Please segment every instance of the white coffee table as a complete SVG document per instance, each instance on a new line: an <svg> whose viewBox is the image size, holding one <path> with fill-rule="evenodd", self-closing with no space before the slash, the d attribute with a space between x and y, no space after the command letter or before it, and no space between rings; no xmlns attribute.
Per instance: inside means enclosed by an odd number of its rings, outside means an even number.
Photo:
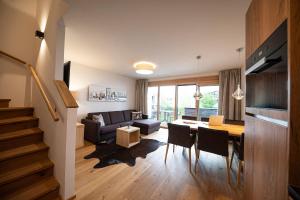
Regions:
<svg viewBox="0 0 300 200"><path fill-rule="evenodd" d="M140 128L131 126L124 126L126 127L117 128L116 139L116 144L117 144L124 147L129 148L139 143L140 141Z"/></svg>

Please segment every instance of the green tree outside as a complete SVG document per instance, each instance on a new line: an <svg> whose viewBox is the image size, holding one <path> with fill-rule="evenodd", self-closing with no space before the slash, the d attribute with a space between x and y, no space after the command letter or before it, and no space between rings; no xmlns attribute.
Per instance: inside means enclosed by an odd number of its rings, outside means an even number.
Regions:
<svg viewBox="0 0 300 200"><path fill-rule="evenodd" d="M212 94L208 93L206 94L204 94L202 98L200 100L200 108L216 108L218 103L217 99Z"/></svg>

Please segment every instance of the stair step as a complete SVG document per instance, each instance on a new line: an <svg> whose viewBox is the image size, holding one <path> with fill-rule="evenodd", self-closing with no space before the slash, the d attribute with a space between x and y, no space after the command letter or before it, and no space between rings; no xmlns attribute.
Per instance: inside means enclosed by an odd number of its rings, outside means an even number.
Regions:
<svg viewBox="0 0 300 200"><path fill-rule="evenodd" d="M0 134L0 142L3 141L11 140L14 139L23 137L27 136L34 135L42 134L44 132L39 128L35 127L35 128L24 129L16 131L4 133L2 134Z"/></svg>
<svg viewBox="0 0 300 200"><path fill-rule="evenodd" d="M29 175L26 176L16 180L16 181L11 182L0 186L0 194L5 196L5 195L13 192L20 189L21 188L27 187L28 184L33 184L39 181L44 178L51 177L53 176L53 167L51 167L49 168L44 170L40 172L39 172Z"/></svg>
<svg viewBox="0 0 300 200"><path fill-rule="evenodd" d="M31 154L37 152L45 150L48 150L49 147L44 143L35 143L37 144L32 144L24 146L23 146L16 148L5 151L1 151L0 154L0 162L6 160L23 156L27 154Z"/></svg>
<svg viewBox="0 0 300 200"><path fill-rule="evenodd" d="M9 107L9 102L12 100L10 99L0 99L0 108L5 108Z"/></svg>
<svg viewBox="0 0 300 200"><path fill-rule="evenodd" d="M28 145L36 143L39 143L43 141L43 132L41 129L37 128L30 128L28 129L24 129L16 131L0 134L0 151L3 151Z"/></svg>
<svg viewBox="0 0 300 200"><path fill-rule="evenodd" d="M19 130L24 129L36 127L38 126L38 118L30 116L25 116L21 117L17 117L6 119L0 119L0 133L10 132Z"/></svg>
<svg viewBox="0 0 300 200"><path fill-rule="evenodd" d="M29 184L28 186L9 194L3 197L1 197L1 199L6 200L30 200L42 198L42 199L49 194L54 193L52 192L56 192L58 193L54 195L58 195L59 183L56 181L54 177L48 177L50 178L45 178L33 184Z"/></svg>
<svg viewBox="0 0 300 200"><path fill-rule="evenodd" d="M2 172L0 174L0 186L6 184L19 180L27 176L44 171L54 166L52 162L47 158L42 160L41 160L22 166L18 166L18 167L8 171Z"/></svg>
<svg viewBox="0 0 300 200"><path fill-rule="evenodd" d="M34 109L31 107L16 107L12 108L0 108L0 119L5 119L17 117L24 116L32 116L33 114Z"/></svg>

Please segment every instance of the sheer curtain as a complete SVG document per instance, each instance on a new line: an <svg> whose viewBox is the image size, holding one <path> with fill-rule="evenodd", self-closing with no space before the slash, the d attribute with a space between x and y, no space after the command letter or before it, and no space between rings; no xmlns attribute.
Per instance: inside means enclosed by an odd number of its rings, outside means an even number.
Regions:
<svg viewBox="0 0 300 200"><path fill-rule="evenodd" d="M242 69L238 68L237 69L233 69L221 71L219 73L219 114L224 116L225 119L234 120L241 120L242 116L241 115L241 101L235 100L232 96L237 87L237 85L241 83L241 70Z"/></svg>
<svg viewBox="0 0 300 200"><path fill-rule="evenodd" d="M148 84L148 80L144 79L141 79L136 81L135 101L135 107L137 111L141 111L143 114L147 114L147 98Z"/></svg>

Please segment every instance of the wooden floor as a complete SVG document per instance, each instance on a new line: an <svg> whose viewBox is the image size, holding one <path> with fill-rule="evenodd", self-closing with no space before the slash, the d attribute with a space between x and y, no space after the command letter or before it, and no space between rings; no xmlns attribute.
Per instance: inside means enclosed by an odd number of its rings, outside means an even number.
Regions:
<svg viewBox="0 0 300 200"><path fill-rule="evenodd" d="M125 164L120 164L99 169L94 169L93 166L98 163L98 159L94 159L86 160L82 158L95 150L95 145L88 145L76 151L76 199L97 200L168 200L216 200L243 199L243 191L242 186L236 188L236 162L233 163L233 169L231 172L232 182L232 186L227 185L226 166L225 159L219 156L203 152L201 152L200 159L200 163L198 163L197 174L191 174L188 169L188 150L184 154L181 147L176 147L174 155L170 147L167 164L164 163L164 158L166 146L162 146L155 152L148 154L147 159L138 158L135 167L130 167ZM167 129L159 129L161 130L146 137L155 139L166 142L167 138ZM195 161L193 152L193 166Z"/></svg>

